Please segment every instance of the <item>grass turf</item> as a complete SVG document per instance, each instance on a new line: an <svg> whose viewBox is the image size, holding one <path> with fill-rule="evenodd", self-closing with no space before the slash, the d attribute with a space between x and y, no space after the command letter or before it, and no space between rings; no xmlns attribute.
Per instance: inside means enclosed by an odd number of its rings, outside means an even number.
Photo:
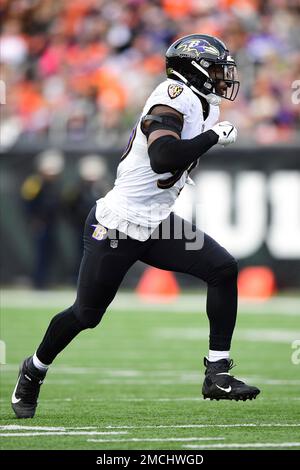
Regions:
<svg viewBox="0 0 300 470"><path fill-rule="evenodd" d="M16 381L19 361L34 351L55 311L49 308L1 308L1 339L5 341L7 350L7 365L1 366L1 392L0 449L138 449L142 450L155 449L165 450L230 448L285 448L300 449L300 365L291 364L292 340L300 339L299 316L240 313L232 348L232 355L238 366L231 373L260 387L262 391L255 401L240 402L203 400L201 394L203 375L202 357L207 351L208 322L205 315L186 311L173 313L160 306L146 312L110 309L96 329L82 332L55 361L42 388L36 416L33 420L16 420L10 405L10 396ZM259 340L254 339L256 330ZM268 336L271 329L274 335Z"/></svg>

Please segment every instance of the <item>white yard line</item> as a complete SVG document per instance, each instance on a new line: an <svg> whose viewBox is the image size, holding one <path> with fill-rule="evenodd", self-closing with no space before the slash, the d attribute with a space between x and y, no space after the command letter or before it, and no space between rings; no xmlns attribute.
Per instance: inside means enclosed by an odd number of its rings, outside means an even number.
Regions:
<svg viewBox="0 0 300 470"><path fill-rule="evenodd" d="M22 437L45 436L58 436L62 435L77 436L81 436L104 435L120 435L127 434L127 432L126 431L122 432L123 431L117 432L111 432L105 431L101 432L95 431L88 432L80 431L38 431L36 432L14 432L0 433L1 438L2 437Z"/></svg>
<svg viewBox="0 0 300 470"><path fill-rule="evenodd" d="M155 425L133 426L121 426L109 425L104 427L107 429L165 429L163 428L169 429L188 428L186 429L193 428L231 428L256 427L260 428L269 427L300 427L300 423L291 423L287 424L281 423L257 423L259 424L251 423L238 423L236 424L192 424L170 425Z"/></svg>
<svg viewBox="0 0 300 470"><path fill-rule="evenodd" d="M104 378L97 379L95 383L103 385L136 385L155 384L160 385L179 384L199 384L203 379L203 374L201 369L197 370L176 370L172 369L166 370L126 370L89 367L71 367L59 366L53 366L47 377L47 383L52 384L67 385L76 384L81 375L97 375ZM247 381L264 385L281 386L281 385L300 386L300 379L267 378L254 375L252 376L242 376L241 379ZM19 367L19 364L7 364L1 366L1 374L8 373L16 373ZM79 376L71 378L59 378L60 375ZM64 401L71 401L71 398L65 398ZM160 398L151 398L158 401ZM198 399L190 397L191 400ZM124 398L126 401L131 399Z"/></svg>
<svg viewBox="0 0 300 470"><path fill-rule="evenodd" d="M133 292L122 292L118 293L110 308L114 310L145 311L155 311L160 308L167 312L178 313L197 313L205 311L206 296L203 292L180 295L175 301L168 302L164 301L153 303L143 301ZM45 291L41 292L37 291L13 289L2 289L1 294L1 304L2 308L10 307L13 308L27 308L36 309L40 308L61 309L71 305L75 299L75 291ZM255 314L272 314L300 316L300 297L283 297L274 297L268 300L262 301L252 301L240 299L239 304L239 308L240 312Z"/></svg>
<svg viewBox="0 0 300 470"><path fill-rule="evenodd" d="M160 398L149 397L141 398L143 397L135 398L113 398L108 401L125 402L146 402L150 401L157 402L186 402L184 401L193 402L201 402L210 403L202 397L198 396L199 397L158 397ZM267 402L280 402L295 401L299 401L300 397L280 397L276 398L272 397L273 398L268 398ZM94 402L107 402L107 398L91 398L89 399L85 399L85 401ZM61 400L57 399L41 399L42 402L60 401L64 401L64 399ZM258 401L265 400L264 397L260 397ZM71 401L68 398L67 401ZM0 400L0 402L3 401L5 400Z"/></svg>
<svg viewBox="0 0 300 470"><path fill-rule="evenodd" d="M290 428L288 427L295 428L300 427L300 423L229 423L227 424L192 424L158 425L116 425L94 426L79 427L75 426L65 427L42 426L10 425L4 425L0 426L0 431L44 431L46 436L52 433L50 432L60 433L76 431L76 433L83 430L108 429L124 429L128 430L141 429L191 429L214 428L269 428ZM107 434L126 434L127 432L104 432ZM11 436L20 434L24 435L24 433L10 433ZM90 431L86 434L93 434L97 431ZM4 434L8 436L8 433Z"/></svg>
<svg viewBox="0 0 300 470"><path fill-rule="evenodd" d="M276 443L272 442L274 443L242 443L218 444L196 445L186 445L182 446L185 448L192 449L210 449L215 448L213 449L232 448L265 448L270 447L274 448L291 447L299 447L300 449L300 442L284 442Z"/></svg>
<svg viewBox="0 0 300 470"><path fill-rule="evenodd" d="M124 398L120 397L114 398L110 398L109 401L134 403L137 402L186 402L199 402L210 403L202 397L198 396L199 397L158 397L160 398L150 397ZM78 398L61 398L43 399L43 398L39 401L42 403L50 403L57 402L55 403L64 402L76 402ZM281 402L300 401L300 397L283 397L273 398L268 398L267 402ZM84 398L85 403L86 402L107 403L108 399L106 398ZM1 398L0 403L7 403L9 400ZM264 397L260 397L259 402L266 399Z"/></svg>
<svg viewBox="0 0 300 470"><path fill-rule="evenodd" d="M157 424L135 425L137 426L131 425L118 426L112 424L104 426L65 426L67 427L59 426L26 426L11 424L0 426L0 431L19 431L23 430L28 431L62 431L100 429L190 429L213 428L296 428L300 427L300 423L230 423L225 424Z"/></svg>
<svg viewBox="0 0 300 470"><path fill-rule="evenodd" d="M130 402L148 401L161 402L172 402L191 401L196 401L196 402L205 400L201 397L185 397L171 398L167 397L163 398L164 397L160 398L122 398L117 401Z"/></svg>
<svg viewBox="0 0 300 470"><path fill-rule="evenodd" d="M261 428L265 427L270 428L281 427L279 428L290 427L300 427L300 423L291 423L287 424L279 423L261 423L257 424L253 423L238 423L234 424L201 424L163 425L125 426L117 426L113 425L103 426L75 427L63 427L31 426L9 425L0 426L0 430L5 432L0 432L0 437L18 438L47 436L84 436L89 437L86 442L105 443L119 443L142 442L183 442L216 441L225 440L225 437L193 437L141 438L95 438L91 436L118 436L128 434L128 430L167 429L192 429L215 428L236 428L257 427ZM208 443L205 445L198 444L184 445L181 447L192 449L221 448L249 448L284 447L296 447L300 446L300 442L289 442L287 443L244 443L214 444ZM90 430L99 428L110 429L110 431L100 431ZM111 429L118 429L118 431L111 431Z"/></svg>
<svg viewBox="0 0 300 470"><path fill-rule="evenodd" d="M190 377L182 378L178 380L129 380L125 379L125 380L100 379L93 382L99 385L148 385L182 385L193 384L198 385L202 383L202 378L199 373L199 376L194 378ZM300 386L300 379L290 380L277 380L269 379L271 380L261 379L256 379L256 384L264 385L279 386L285 385L294 386ZM250 378L238 377L247 382Z"/></svg>
<svg viewBox="0 0 300 470"><path fill-rule="evenodd" d="M208 441L223 440L226 438L220 437L186 437L180 438L171 437L167 438L139 438L117 439L87 439L87 442L99 442L106 443L119 442L117 443L126 442L177 442L200 441Z"/></svg>
<svg viewBox="0 0 300 470"><path fill-rule="evenodd" d="M197 397L180 397L176 398L172 397L154 398L149 397L147 398L117 398L109 399L109 401L122 402L130 402L128 403L134 402L171 402L204 402L208 403L209 402L200 396ZM299 401L300 397L286 397L274 398L268 398L268 402L276 402ZM69 402L73 400L69 398L65 399L57 399L41 399L41 403L64 402L64 401ZM84 398L84 402L92 402L107 403L107 398ZM3 403L8 401L4 399L0 399L0 400ZM264 397L260 397L259 401L266 399Z"/></svg>
<svg viewBox="0 0 300 470"><path fill-rule="evenodd" d="M97 429L97 426L93 426L79 427L76 426L66 427L35 426L11 425L2 425L1 427L0 425L0 430L7 430L12 431L17 430L15 431L22 430L35 430L52 431L56 431L77 430L84 430Z"/></svg>
<svg viewBox="0 0 300 470"><path fill-rule="evenodd" d="M166 380L143 379L131 380L126 379L122 380L104 379L100 379L93 382L99 385L136 385L173 385L200 384L201 382L200 377L193 379Z"/></svg>

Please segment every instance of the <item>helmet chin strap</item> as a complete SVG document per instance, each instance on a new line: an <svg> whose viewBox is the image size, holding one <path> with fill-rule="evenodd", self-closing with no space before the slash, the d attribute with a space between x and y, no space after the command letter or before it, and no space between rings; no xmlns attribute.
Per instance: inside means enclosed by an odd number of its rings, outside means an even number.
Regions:
<svg viewBox="0 0 300 470"><path fill-rule="evenodd" d="M214 106L219 106L221 102L221 97L211 93L207 95L201 92L188 82L188 80L178 72L173 69L172 71L173 75L175 75L181 80L196 94L201 96L210 104Z"/></svg>

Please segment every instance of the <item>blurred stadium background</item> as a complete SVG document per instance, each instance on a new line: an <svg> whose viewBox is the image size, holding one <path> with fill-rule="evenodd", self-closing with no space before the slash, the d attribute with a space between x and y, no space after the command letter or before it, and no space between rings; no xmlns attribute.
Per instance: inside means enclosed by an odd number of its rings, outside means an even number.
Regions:
<svg viewBox="0 0 300 470"><path fill-rule="evenodd" d="M74 283L81 247L81 227L86 213L95 199L106 193L113 183L116 166L146 97L164 77L164 53L169 44L178 37L193 32L201 32L219 36L228 44L237 60L241 79L241 90L236 102L222 102L222 117L235 123L239 130L238 143L228 151L215 149L202 159L199 171L195 171L196 188L183 193L175 209L186 218L192 217L191 206L197 211L202 227L215 237L239 258L241 267L249 265L266 265L274 271L279 289L294 288L300 286L300 162L299 158L300 138L300 59L299 2L291 0L212 0L205 2L194 0L111 0L67 0L60 2L49 0L1 0L0 7L2 17L1 38L1 157L2 262L1 281L5 284L31 285L41 288ZM136 266L127 277L124 286L134 287L144 267Z"/></svg>
<svg viewBox="0 0 300 470"><path fill-rule="evenodd" d="M201 448L199 440L212 436L207 448L300 448L299 430L299 348L300 226L300 9L299 0L61 0L0 0L1 25L0 142L1 180L1 337L7 345L7 365L3 369L3 394L1 398L3 448L194 448ZM147 96L164 77L164 53L170 43L178 37L195 32L217 35L227 43L238 64L241 86L238 98L234 103L223 101L221 119L233 121L239 131L238 143L229 149L212 149L193 173L196 187L184 189L175 210L185 218L197 217L197 222L238 258L241 270L240 289L243 297L253 296L259 300L278 292L286 295L255 303L240 302L241 312L233 351L241 365L238 373L264 389L256 403L200 403L200 358L207 349L207 326L204 295L200 294L198 281L188 276L175 275L185 294L172 304L146 304L131 294L120 293L100 328L79 337L57 361L42 393L40 410L34 424L41 426L39 437L27 429L28 435L19 434L9 407L9 398L20 359L32 352L52 315L72 302L81 250L82 223L91 205L112 186L118 161ZM121 429L127 436L90 440L82 430L75 436L77 427L90 426L105 432L113 425L128 426L132 428ZM143 275L145 266L137 263L130 271L122 284L132 292ZM226 431L226 441L221 427L229 426ZM177 294L171 280L169 287Z"/></svg>

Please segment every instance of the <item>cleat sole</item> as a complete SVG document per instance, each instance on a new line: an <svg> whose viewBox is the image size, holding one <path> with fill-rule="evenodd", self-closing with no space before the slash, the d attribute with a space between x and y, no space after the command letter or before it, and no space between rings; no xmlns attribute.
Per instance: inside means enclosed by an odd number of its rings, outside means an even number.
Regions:
<svg viewBox="0 0 300 470"><path fill-rule="evenodd" d="M208 399L212 401L214 400L216 401L225 400L236 401L240 401L255 400L258 394L257 392L257 394L250 396L249 395L245 396L225 396L213 397L207 395L203 395L203 399Z"/></svg>

